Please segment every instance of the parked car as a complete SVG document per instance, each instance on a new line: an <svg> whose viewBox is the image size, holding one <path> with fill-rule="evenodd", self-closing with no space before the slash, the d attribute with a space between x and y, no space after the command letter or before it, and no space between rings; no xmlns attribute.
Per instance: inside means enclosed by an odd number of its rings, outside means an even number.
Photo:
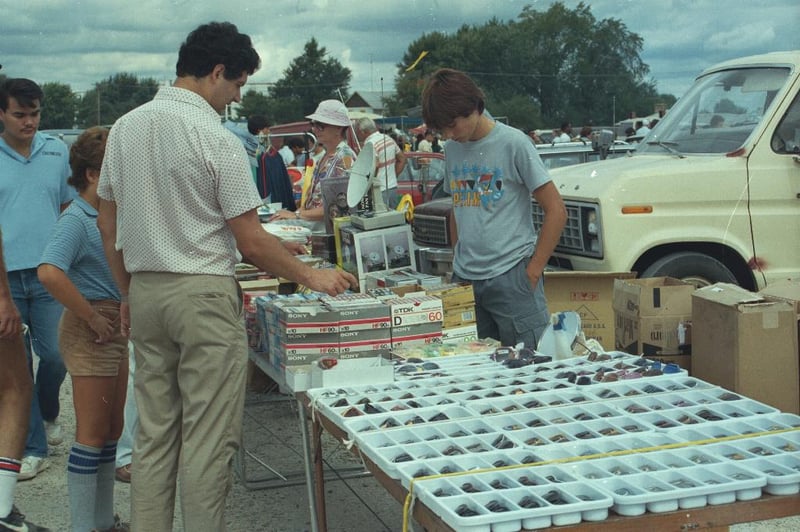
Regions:
<svg viewBox="0 0 800 532"><path fill-rule="evenodd" d="M715 65L701 73L691 88L641 141L631 157L557 169L551 174L564 198L569 219L551 263L566 269L597 271L636 271L641 277L668 276L684 279L700 286L721 282L735 283L754 291L781 279L800 278L800 164L800 50L747 57ZM541 226L543 212L534 204L534 224Z"/></svg>
<svg viewBox="0 0 800 532"><path fill-rule="evenodd" d="M50 135L60 139L69 147L73 144L84 130L82 129L47 129L45 130L40 130L42 133Z"/></svg>
<svg viewBox="0 0 800 532"><path fill-rule="evenodd" d="M429 201L440 194L442 180L444 176L444 157L442 153L419 152L404 152L407 163L398 178L398 195L411 194L413 202L415 206Z"/></svg>

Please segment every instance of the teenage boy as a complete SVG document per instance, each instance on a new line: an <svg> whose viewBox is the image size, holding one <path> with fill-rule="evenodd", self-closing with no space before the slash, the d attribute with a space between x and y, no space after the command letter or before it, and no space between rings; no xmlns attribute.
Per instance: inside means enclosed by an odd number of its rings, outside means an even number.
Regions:
<svg viewBox="0 0 800 532"><path fill-rule="evenodd" d="M477 333L480 338L493 337L509 347L521 342L533 349L550 321L543 289L543 271L557 243L566 220L566 211L561 197L529 138L522 132L494 120L485 110L485 95L469 76L457 70L440 69L432 75L423 92L422 112L425 123L443 134L449 141L446 146L446 170L443 186L452 196L458 236L454 257L454 280L472 282L476 308ZM544 210L544 223L537 236L532 219L531 194Z"/></svg>

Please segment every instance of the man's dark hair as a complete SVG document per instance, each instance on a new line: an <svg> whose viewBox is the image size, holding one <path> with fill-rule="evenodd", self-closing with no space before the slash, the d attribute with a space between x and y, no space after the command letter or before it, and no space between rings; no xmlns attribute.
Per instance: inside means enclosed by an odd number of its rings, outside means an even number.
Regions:
<svg viewBox="0 0 800 532"><path fill-rule="evenodd" d="M199 26L190 33L180 47L176 70L177 77L191 76L201 78L210 74L216 65L222 64L225 68L224 77L228 80L238 79L244 73L253 74L260 65L260 59L253 47L250 37L239 32L235 25L227 22L213 22Z"/></svg>
<svg viewBox="0 0 800 532"><path fill-rule="evenodd" d="M30 108L35 107L37 100L40 105L44 99L44 94L40 86L31 80L23 78L11 78L4 81L0 86L0 108L4 111L8 110L9 98L14 98L18 102L20 106Z"/></svg>
<svg viewBox="0 0 800 532"><path fill-rule="evenodd" d="M483 92L466 73L454 69L442 68L433 73L423 90L422 99L422 114L426 125L431 128L439 130L453 125L454 120L459 117L466 117L476 111L480 114L485 110L485 96Z"/></svg>
<svg viewBox="0 0 800 532"><path fill-rule="evenodd" d="M262 115L253 115L248 118L247 124L248 130L251 134L255 135L259 134L261 130L271 126L266 116Z"/></svg>
<svg viewBox="0 0 800 532"><path fill-rule="evenodd" d="M287 142L287 145L291 148L300 148L304 150L306 149L306 148L305 144L301 138L297 137L290 137Z"/></svg>

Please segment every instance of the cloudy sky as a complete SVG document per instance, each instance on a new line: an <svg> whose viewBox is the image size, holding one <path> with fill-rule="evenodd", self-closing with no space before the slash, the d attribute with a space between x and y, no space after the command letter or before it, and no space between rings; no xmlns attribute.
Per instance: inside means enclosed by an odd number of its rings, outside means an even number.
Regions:
<svg viewBox="0 0 800 532"><path fill-rule="evenodd" d="M335 58L352 70L351 90L391 91L399 63L410 43L425 33L435 31L453 32L463 24L482 24L493 16L505 22L515 18L526 4L545 11L552 0L93 0L0 0L0 62L7 77L28 77L40 82L56 81L69 84L76 93L90 89L94 83L121 71L166 82L173 79L178 47L188 32L199 24L213 20L229 20L251 36L262 59L262 68L249 80L260 88L279 79L291 60L302 53L304 44L313 36ZM770 51L800 49L800 4L795 0L587 0L596 19L616 18L644 39L642 58L650 67L659 92L681 95L703 68L724 59ZM579 2L564 0L566 6L573 9Z"/></svg>

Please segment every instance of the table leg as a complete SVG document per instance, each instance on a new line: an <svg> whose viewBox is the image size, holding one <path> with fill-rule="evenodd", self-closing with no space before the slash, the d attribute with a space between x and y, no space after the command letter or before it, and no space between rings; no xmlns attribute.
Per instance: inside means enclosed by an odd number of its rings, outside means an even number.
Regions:
<svg viewBox="0 0 800 532"><path fill-rule="evenodd" d="M327 532L327 521L325 495L325 483L323 457L321 438L323 429L319 420L315 417L312 423L312 440L314 453L315 483L317 506L317 519L321 532Z"/></svg>
<svg viewBox="0 0 800 532"><path fill-rule="evenodd" d="M309 433L306 416L307 410L301 396L297 396L297 401L302 441L303 441L304 465L309 506L311 526L311 532L319 532L318 517L315 485L315 481L311 466L312 462Z"/></svg>

